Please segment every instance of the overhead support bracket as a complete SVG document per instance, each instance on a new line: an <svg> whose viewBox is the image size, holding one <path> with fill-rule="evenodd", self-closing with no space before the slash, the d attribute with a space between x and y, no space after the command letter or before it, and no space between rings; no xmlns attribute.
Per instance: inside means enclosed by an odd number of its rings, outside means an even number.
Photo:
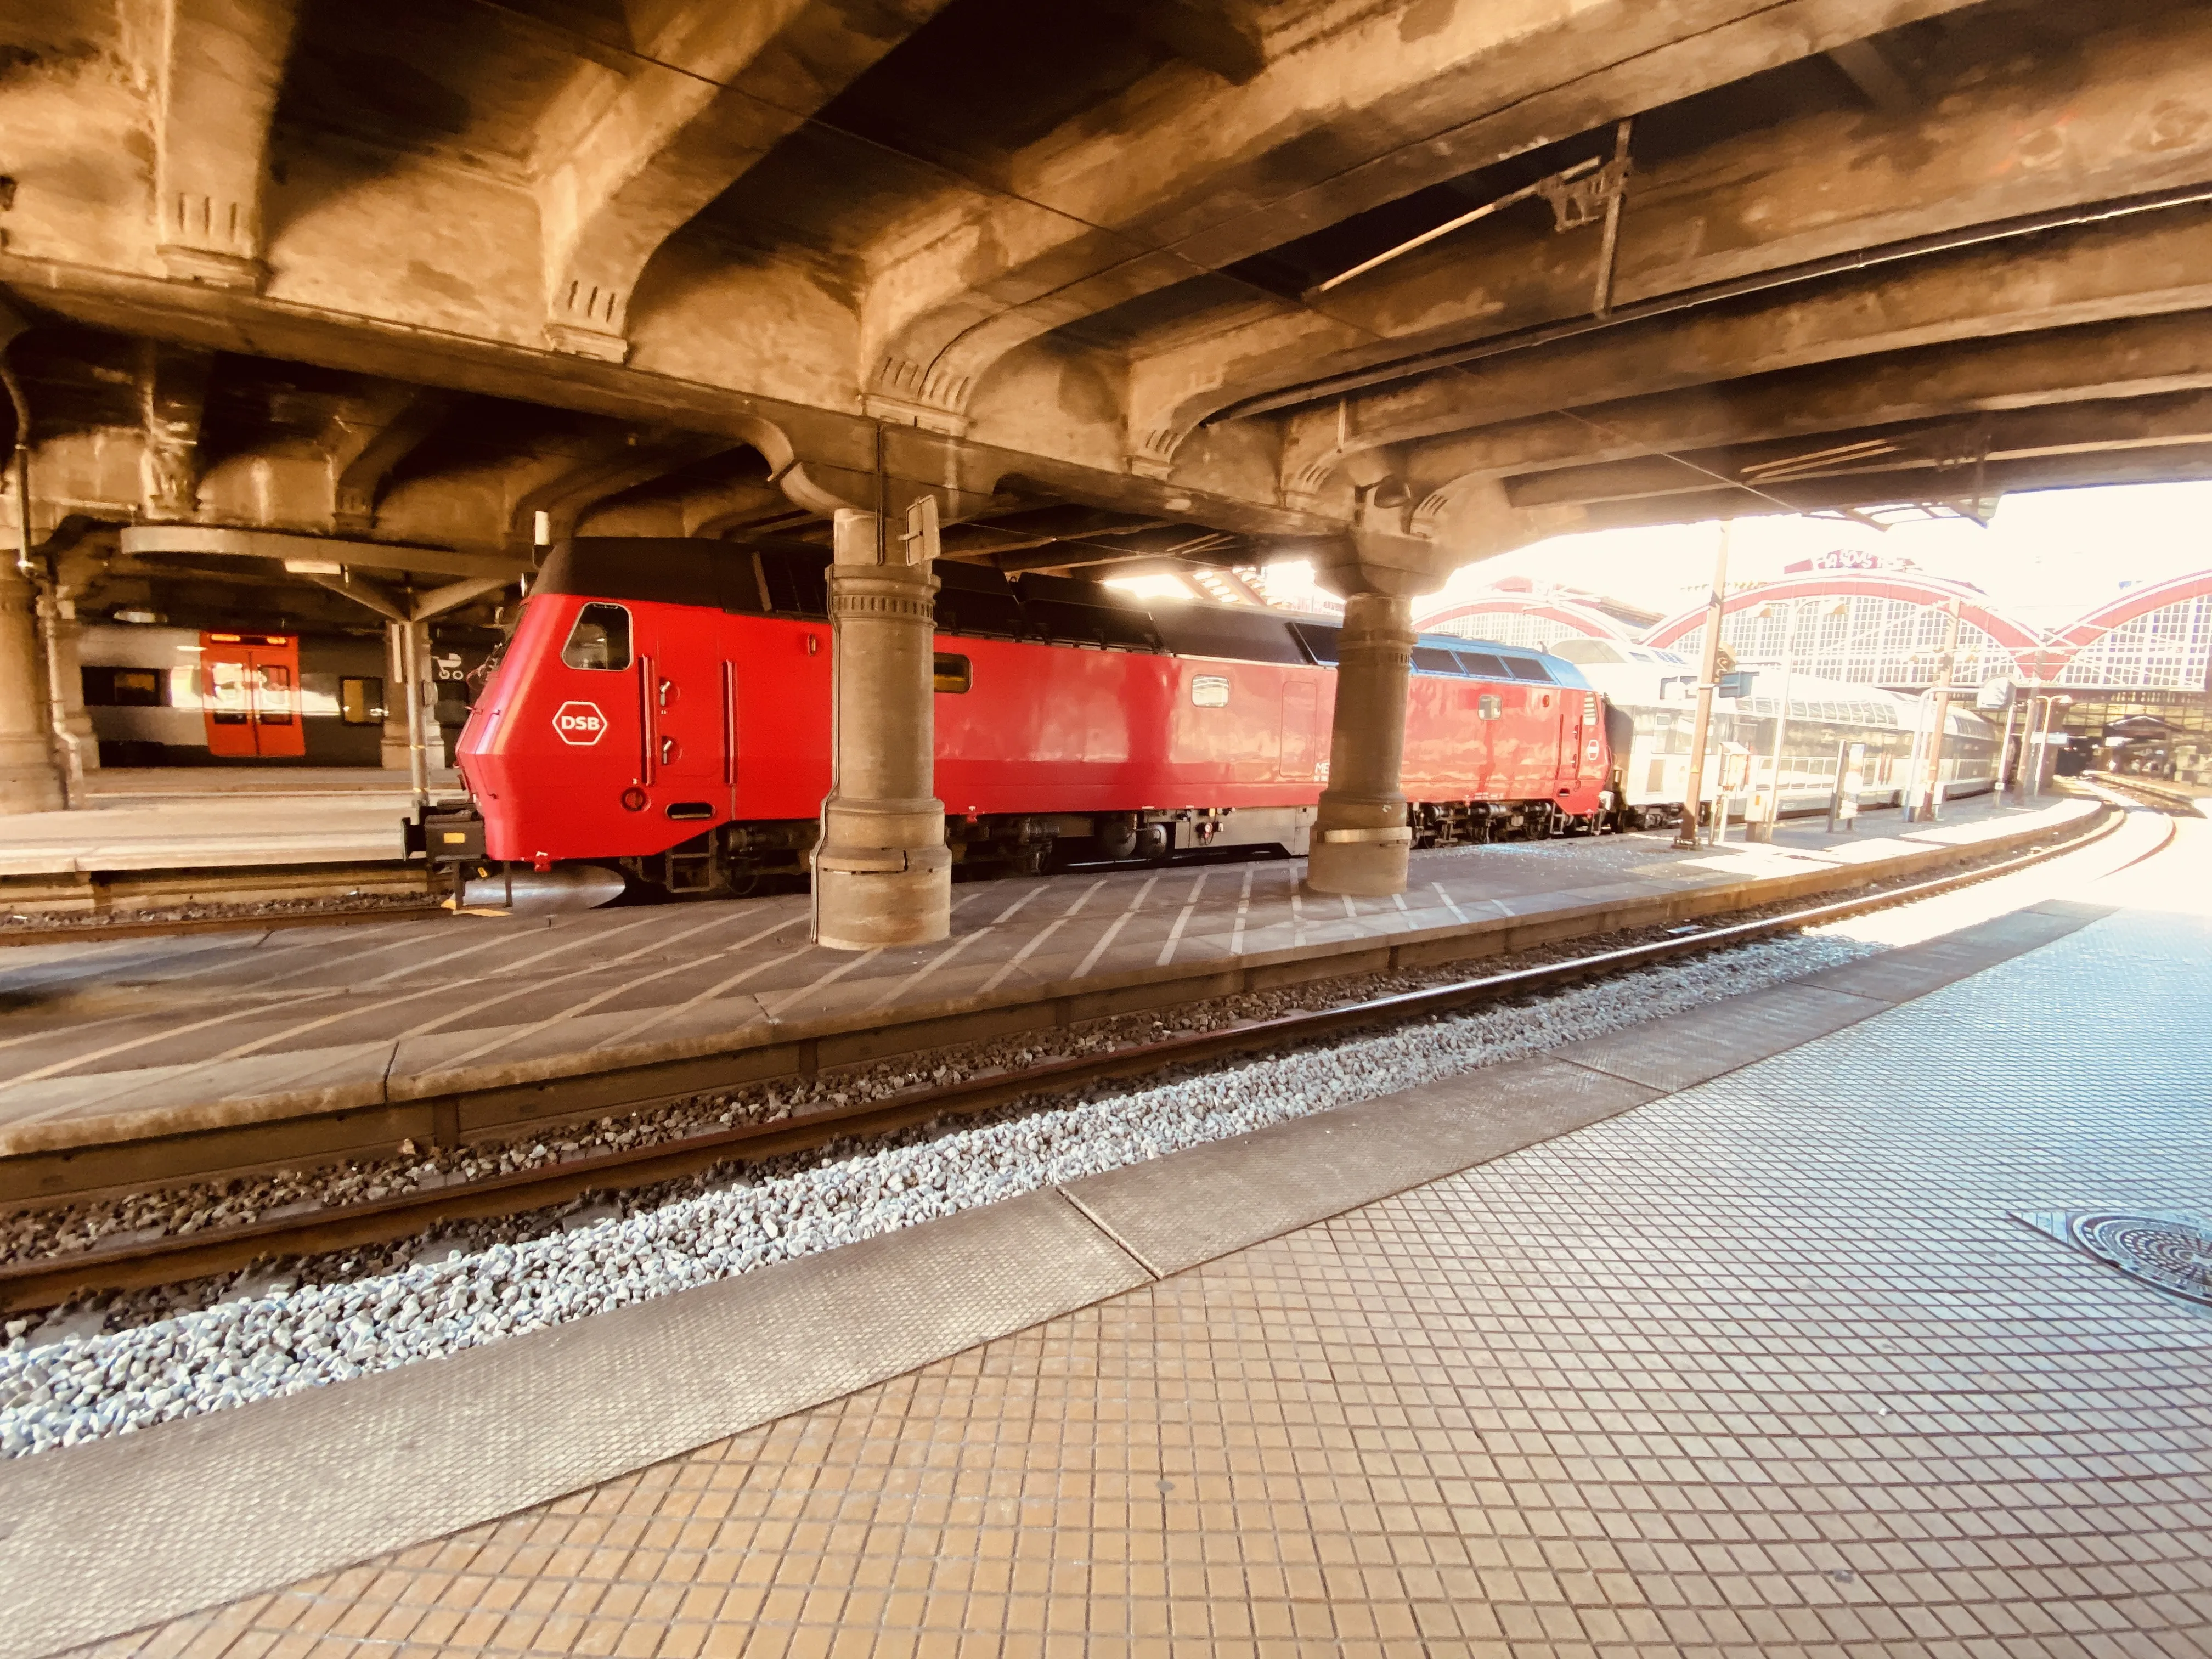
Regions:
<svg viewBox="0 0 2212 1659"><path fill-rule="evenodd" d="M428 621L474 600L513 585L513 579L473 578L443 585L422 594L399 589L348 570L335 574L317 571L303 573L315 584L349 599L392 621L404 623Z"/></svg>

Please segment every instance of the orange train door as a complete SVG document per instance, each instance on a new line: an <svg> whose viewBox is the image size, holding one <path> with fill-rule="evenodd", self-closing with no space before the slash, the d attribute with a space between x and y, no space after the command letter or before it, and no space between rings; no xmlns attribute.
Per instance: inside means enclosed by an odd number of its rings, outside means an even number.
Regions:
<svg viewBox="0 0 2212 1659"><path fill-rule="evenodd" d="M203 633L201 642L204 717L210 756L220 758L304 757L305 745L299 694L298 636Z"/></svg>

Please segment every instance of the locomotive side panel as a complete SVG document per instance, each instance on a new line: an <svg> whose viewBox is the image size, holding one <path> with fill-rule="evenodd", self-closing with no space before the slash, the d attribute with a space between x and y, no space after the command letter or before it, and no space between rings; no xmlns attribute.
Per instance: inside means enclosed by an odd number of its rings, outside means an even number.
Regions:
<svg viewBox="0 0 2212 1659"><path fill-rule="evenodd" d="M935 643L939 657L966 659L969 683L964 691L942 688L936 695L937 787L949 813L1078 812L1116 807L1139 787L1170 692L1170 663L1158 658L940 635Z"/></svg>
<svg viewBox="0 0 2212 1659"><path fill-rule="evenodd" d="M1498 720L1485 715L1483 698L1495 689L1479 682L1416 673L1409 686L1407 731L1401 787L1412 800L1461 800L1478 798L1484 793L1480 781L1490 772Z"/></svg>

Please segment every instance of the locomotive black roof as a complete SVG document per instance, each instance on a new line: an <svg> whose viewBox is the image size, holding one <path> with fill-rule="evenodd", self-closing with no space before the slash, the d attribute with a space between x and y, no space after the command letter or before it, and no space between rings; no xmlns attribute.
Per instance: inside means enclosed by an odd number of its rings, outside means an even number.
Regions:
<svg viewBox="0 0 2212 1659"><path fill-rule="evenodd" d="M1244 607L1183 602L1152 609L1127 592L1082 579L1026 573L1011 581L994 568L948 560L938 562L937 627L944 634L1302 665L1335 666L1340 627L1333 620ZM807 544L740 544L696 538L578 538L554 544L532 586L532 592L714 607L732 613L827 620L827 550ZM1585 683L1569 663L1538 653L1441 635L1423 635L1414 651L1415 672L1581 686Z"/></svg>

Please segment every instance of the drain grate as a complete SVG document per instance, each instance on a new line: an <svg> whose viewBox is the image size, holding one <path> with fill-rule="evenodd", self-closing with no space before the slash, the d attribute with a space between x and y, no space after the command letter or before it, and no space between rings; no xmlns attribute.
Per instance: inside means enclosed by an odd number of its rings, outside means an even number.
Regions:
<svg viewBox="0 0 2212 1659"><path fill-rule="evenodd" d="M2212 1305L2212 1226L2193 1215L2166 1212L2015 1212L2014 1218L2063 1241L2154 1287L2204 1304Z"/></svg>

